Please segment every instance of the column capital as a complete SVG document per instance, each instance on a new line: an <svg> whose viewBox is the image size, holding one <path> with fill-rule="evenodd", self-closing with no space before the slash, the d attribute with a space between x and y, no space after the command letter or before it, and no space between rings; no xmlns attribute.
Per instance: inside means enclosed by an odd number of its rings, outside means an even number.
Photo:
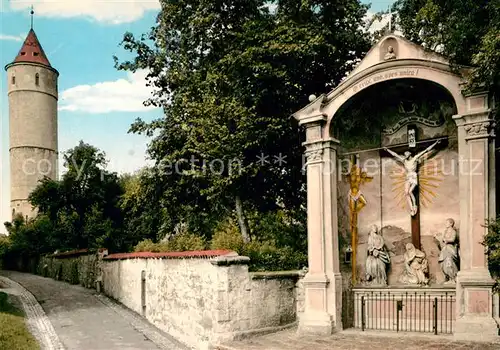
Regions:
<svg viewBox="0 0 500 350"><path fill-rule="evenodd" d="M495 128L496 124L493 118L491 118L493 111L490 109L484 111L473 113L466 115L457 115L453 116L453 118L458 127L463 129L465 132L465 140L471 140L478 139L491 138L495 136Z"/></svg>
<svg viewBox="0 0 500 350"><path fill-rule="evenodd" d="M324 149L332 149L336 150L338 145L341 143L338 140L333 138L330 138L325 140L321 139L316 140L312 141L305 141L302 145L306 148L304 153L306 157L308 163L316 161L320 161L323 159Z"/></svg>

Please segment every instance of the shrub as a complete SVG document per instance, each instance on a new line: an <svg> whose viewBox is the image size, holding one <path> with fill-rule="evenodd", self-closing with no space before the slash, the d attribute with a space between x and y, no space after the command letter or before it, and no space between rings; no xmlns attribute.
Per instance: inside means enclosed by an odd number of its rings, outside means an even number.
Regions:
<svg viewBox="0 0 500 350"><path fill-rule="evenodd" d="M219 226L214 233L210 244L210 248L216 250L221 249L225 249L234 251L241 255L243 251L245 243L244 242L238 226L237 226L233 220L228 220L219 225Z"/></svg>
<svg viewBox="0 0 500 350"><path fill-rule="evenodd" d="M163 242L155 243L152 240L148 239L142 241L137 244L134 249L135 252L168 252L187 251L202 250L206 249L207 244L203 238L197 235L190 233L180 233L167 242Z"/></svg>
<svg viewBox="0 0 500 350"><path fill-rule="evenodd" d="M201 250L205 250L207 245L205 240L201 237L197 235L190 233L182 233L174 236L171 240L166 243L170 251L188 251Z"/></svg>
<svg viewBox="0 0 500 350"><path fill-rule="evenodd" d="M298 241L302 239L300 224L287 223L283 216L269 214L265 221L255 226L260 230L250 243L244 243L239 227L233 219L227 219L218 225L214 231L208 246L212 249L225 249L234 251L243 256L248 256L250 260L249 271L267 271L300 270L307 265L307 254L303 251L303 242L297 242L292 245L288 245L294 238ZM203 250L207 248L206 241L198 235L182 231L175 235L169 241L156 243L149 239L143 240L134 247L135 252L163 252L182 251ZM272 223L273 219L279 219Z"/></svg>
<svg viewBox="0 0 500 350"><path fill-rule="evenodd" d="M290 247L277 247L273 241L252 241L244 246L243 251L243 255L248 256L250 260L249 270L254 271L271 271L294 270L298 270L307 265L307 255L301 252L295 250Z"/></svg>
<svg viewBox="0 0 500 350"><path fill-rule="evenodd" d="M145 239L137 244L134 249L135 252L159 252L168 251L165 243L155 243L150 239Z"/></svg>
<svg viewBox="0 0 500 350"><path fill-rule="evenodd" d="M257 239L261 241L272 241L278 247L291 247L293 250L307 252L307 232L305 222L304 212L300 211L289 212L283 210L279 210L275 212L270 212L263 214L259 214L253 219L254 223L252 226L252 235Z"/></svg>
<svg viewBox="0 0 500 350"><path fill-rule="evenodd" d="M8 237L9 236L0 235L0 269L2 268L3 262L5 256L8 252L11 246L11 243Z"/></svg>
<svg viewBox="0 0 500 350"><path fill-rule="evenodd" d="M495 289L500 292L500 217L496 221L492 221L488 223L488 232L485 236L483 244L487 247L488 259L488 264L489 270L492 276L496 281Z"/></svg>
<svg viewBox="0 0 500 350"><path fill-rule="evenodd" d="M79 284L79 277L78 264L78 260L75 260L71 262L70 269L69 283L74 285Z"/></svg>

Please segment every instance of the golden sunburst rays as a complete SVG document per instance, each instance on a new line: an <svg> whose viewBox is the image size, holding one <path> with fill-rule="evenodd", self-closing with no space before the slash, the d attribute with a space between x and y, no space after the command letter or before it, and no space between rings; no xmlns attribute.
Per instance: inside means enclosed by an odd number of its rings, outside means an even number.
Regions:
<svg viewBox="0 0 500 350"><path fill-rule="evenodd" d="M418 171L419 191L419 203L425 208L427 208L437 196L437 190L444 178L443 171L443 167L444 163L442 158L431 158L423 161ZM404 194L406 181L406 171L401 165L395 165L389 175L392 181L392 192L397 203L403 210L407 209L407 200Z"/></svg>

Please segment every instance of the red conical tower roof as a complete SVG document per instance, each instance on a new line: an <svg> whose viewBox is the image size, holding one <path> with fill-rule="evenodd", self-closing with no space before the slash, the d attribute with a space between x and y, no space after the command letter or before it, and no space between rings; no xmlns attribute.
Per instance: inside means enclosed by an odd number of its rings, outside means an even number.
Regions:
<svg viewBox="0 0 500 350"><path fill-rule="evenodd" d="M12 63L28 62L33 63L37 63L45 65L51 67L50 63L44 52L42 47L33 29L31 29L28 34L18 54Z"/></svg>

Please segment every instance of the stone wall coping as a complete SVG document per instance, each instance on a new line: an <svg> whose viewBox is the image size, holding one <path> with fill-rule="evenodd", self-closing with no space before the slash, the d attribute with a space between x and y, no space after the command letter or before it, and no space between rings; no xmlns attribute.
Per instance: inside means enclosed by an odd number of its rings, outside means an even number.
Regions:
<svg viewBox="0 0 500 350"><path fill-rule="evenodd" d="M263 280L285 279L298 279L302 276L302 271L298 270L294 271L281 271L259 272L254 272L250 273L250 278L256 280L265 279Z"/></svg>
<svg viewBox="0 0 500 350"><path fill-rule="evenodd" d="M117 253L108 255L102 259L105 260L112 260L135 259L146 259L150 258L163 259L197 259L231 256L238 255L234 252L229 250L205 250L203 251L194 251L172 252L144 252L122 253Z"/></svg>
<svg viewBox="0 0 500 350"><path fill-rule="evenodd" d="M210 261L213 265L219 266L240 265L246 265L250 262L250 258L245 256L240 256L233 252L230 252L234 254L230 254L216 257Z"/></svg>

